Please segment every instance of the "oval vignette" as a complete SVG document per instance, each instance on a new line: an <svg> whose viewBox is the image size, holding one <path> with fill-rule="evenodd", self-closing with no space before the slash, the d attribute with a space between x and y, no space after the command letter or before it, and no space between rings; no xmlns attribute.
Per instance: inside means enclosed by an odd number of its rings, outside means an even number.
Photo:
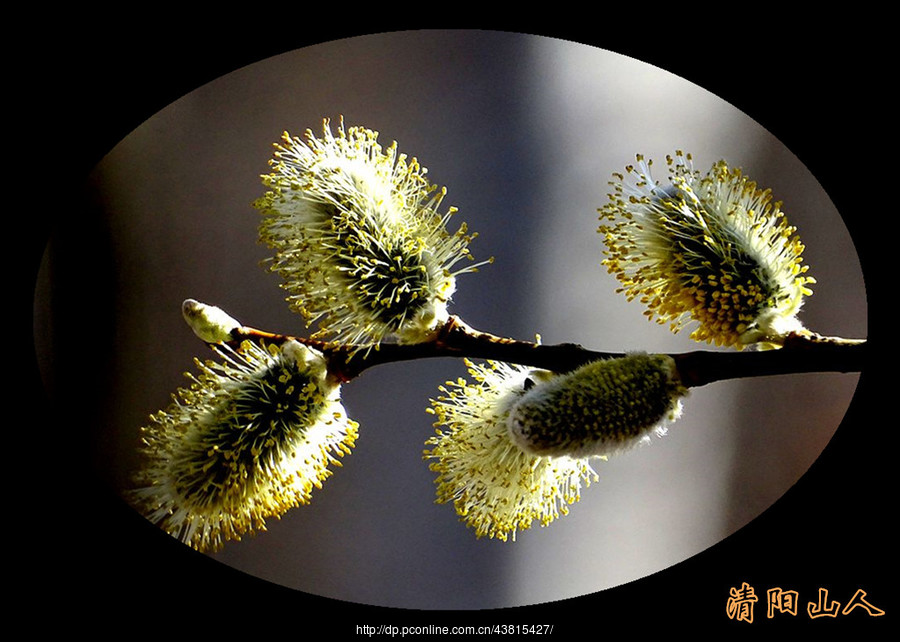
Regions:
<svg viewBox="0 0 900 642"><path fill-rule="evenodd" d="M793 153L751 118L707 91L654 66L601 49L545 37L483 31L425 31L356 37L291 51L236 70L191 92L155 114L110 151L89 178L86 220L59 223L45 255L36 301L38 359L51 399L83 399L82 412L93 424L92 462L106 484L124 491L138 463L139 429L185 380L193 358L209 356L181 320L180 301L190 297L221 306L248 325L285 332L303 332L302 321L287 309L276 277L259 266L268 251L256 242L257 213L249 204L265 191L259 179L282 131L319 130L325 116L372 128L428 168L430 180L449 189L445 200L479 237L471 246L476 258L496 257L494 265L460 279L451 310L479 328L523 339L540 333L545 344L572 340L600 350L682 351L702 347L642 319L642 307L615 295L616 283L604 271L595 210L605 202L608 178L640 153L655 159L662 180L664 156L679 148L692 152L699 170L724 157L774 193L807 247L804 256L817 283L800 316L806 326L824 334L864 338L867 319L862 274L852 241L829 196ZM839 426L856 388L857 375L822 375L727 382L694 391L665 439L594 466L600 476L564 519L520 533L515 544L476 539L447 505L434 505L434 482L420 451L433 429L424 409L442 382L465 374L461 364L444 360L389 366L346 387L344 405L361 426L357 447L307 505L271 522L267 532L229 544L211 557L232 568L278 585L348 602L419 609L478 609L541 603L602 591L660 571L695 555L737 531L777 501L812 465ZM86 328L85 308L103 331L95 334L91 364L67 345ZM97 396L83 386L101 380L109 394Z"/></svg>

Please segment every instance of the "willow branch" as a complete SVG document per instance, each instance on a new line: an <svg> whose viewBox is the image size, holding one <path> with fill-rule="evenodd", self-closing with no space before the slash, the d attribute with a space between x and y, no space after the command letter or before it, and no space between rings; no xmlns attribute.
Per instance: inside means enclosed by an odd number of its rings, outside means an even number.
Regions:
<svg viewBox="0 0 900 642"><path fill-rule="evenodd" d="M595 360L622 357L624 353L594 351L573 343L547 345L501 337L473 329L457 317L453 317L435 333L430 341L414 344L381 344L376 347L345 345L307 338L271 333L248 327L238 327L231 332L233 344L247 340L274 343L294 340L321 351L327 358L331 375L342 382L349 382L371 368L389 363L441 357L486 359L539 368L561 373L570 371ZM867 341L793 333L786 338L782 348L764 351L721 352L701 350L669 355L675 360L684 386L692 388L727 379L816 372L861 372L867 357Z"/></svg>
<svg viewBox="0 0 900 642"><path fill-rule="evenodd" d="M727 352L695 351L671 356L675 359L683 384L687 387L696 387L722 380L753 377L820 372L861 372L868 356L867 342L863 341L795 334L790 335L780 349L755 352Z"/></svg>

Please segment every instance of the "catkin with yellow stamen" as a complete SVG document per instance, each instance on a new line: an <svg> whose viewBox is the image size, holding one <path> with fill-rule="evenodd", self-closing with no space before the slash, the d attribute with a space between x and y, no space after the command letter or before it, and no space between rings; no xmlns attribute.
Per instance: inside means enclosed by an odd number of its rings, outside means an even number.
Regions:
<svg viewBox="0 0 900 642"><path fill-rule="evenodd" d="M342 122L334 134L326 120L321 138L308 131L304 140L285 133L276 150L271 173L262 178L269 191L254 204L263 216L259 239L275 251L269 268L281 276L289 305L310 323L320 322L320 334L344 343L374 345L388 338L412 343L424 340L449 317L447 307L459 274L477 270L477 265L454 268L459 261L471 258L467 245L474 238L463 225L453 234L446 229L454 208L441 215L438 211L446 191L430 184L417 160L399 153L396 143L382 148L375 132L358 126L345 130Z"/></svg>
<svg viewBox="0 0 900 642"><path fill-rule="evenodd" d="M477 536L515 541L517 532L530 528L536 522L546 526L568 511L568 506L580 500L582 488L598 478L586 458L538 456L525 451L514 443L507 429L507 421L510 409L532 385L554 375L548 372L497 362L478 365L467 361L472 382L462 378L441 388L442 395L432 401L431 411L436 417L437 434L426 443L432 447L423 454L431 462L430 469L437 473L437 502L442 503L452 502L461 520L474 529Z"/></svg>
<svg viewBox="0 0 900 642"><path fill-rule="evenodd" d="M604 265L622 283L621 293L646 305L646 315L677 332L691 322L697 324L690 337L698 341L740 348L750 344L779 344L789 332L803 331L797 315L812 282L802 258L803 246L768 189L761 189L740 171L719 160L705 176L693 170L691 157L680 152L668 159L671 186L664 187L654 182L650 172L651 162L638 155L636 164L626 167L626 174L615 174L609 203L600 209L602 224L599 229L606 244Z"/></svg>
<svg viewBox="0 0 900 642"><path fill-rule="evenodd" d="M321 354L292 340L280 346L261 347L246 341L236 352L226 345L215 346L223 361L197 361L199 375L189 375L192 385L178 390L170 407L151 416L151 423L143 429L145 463L137 476L138 487L131 495L147 518L197 550L215 550L225 542L265 528L266 519L280 517L286 510L309 502L312 491L330 474L329 466L349 452L357 437L357 423L348 418L339 399L339 385L329 380Z"/></svg>

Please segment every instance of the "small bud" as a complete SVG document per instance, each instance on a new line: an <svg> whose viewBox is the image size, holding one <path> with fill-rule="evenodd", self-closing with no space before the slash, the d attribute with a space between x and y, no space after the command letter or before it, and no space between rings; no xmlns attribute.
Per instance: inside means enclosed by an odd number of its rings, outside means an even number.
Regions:
<svg viewBox="0 0 900 642"><path fill-rule="evenodd" d="M208 305L192 299L188 299L183 302L182 311L184 319L198 337L208 343L221 343L231 339L231 332L241 327L241 324L218 307Z"/></svg>
<svg viewBox="0 0 900 642"><path fill-rule="evenodd" d="M622 358L601 360L588 364L569 374L558 376L529 389L511 408L507 424L512 441L524 450L536 455L582 457L611 455L648 439L652 433L664 434L666 424L676 419L681 413L680 398L687 392L679 381L674 361L669 356L635 353Z"/></svg>

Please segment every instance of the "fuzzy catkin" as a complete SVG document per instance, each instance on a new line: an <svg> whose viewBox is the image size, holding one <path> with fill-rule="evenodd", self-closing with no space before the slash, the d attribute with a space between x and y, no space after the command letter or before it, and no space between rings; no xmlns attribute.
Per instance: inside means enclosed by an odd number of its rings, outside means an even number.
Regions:
<svg viewBox="0 0 900 642"><path fill-rule="evenodd" d="M272 172L262 178L268 191L253 204L263 216L259 230L260 240L274 250L268 268L281 276L289 305L305 318L307 325L318 322L320 329L316 336L327 336L337 342L373 346L386 339L412 343L428 340L436 329L449 318L448 307L459 274L477 271L477 264L458 267L458 262L472 260L467 245L476 235L468 233L464 223L453 233L446 228L456 208L439 212L446 190L430 183L419 161L399 152L395 142L383 148L375 131L360 127L344 128L342 121L335 132L326 120L320 137L308 131L304 139L285 133L271 162Z"/></svg>
<svg viewBox="0 0 900 642"><path fill-rule="evenodd" d="M131 494L134 504L151 521L160 525L166 532L199 550L217 550L226 541L265 529L266 519L280 517L286 510L308 503L312 492L331 474L329 466L339 464L338 459L349 453L356 440L358 424L348 418L340 402L339 386L328 381L322 355L295 342L265 348L246 341L237 351L223 345L216 348L223 361L196 362L201 372L190 376L191 386L179 389L170 407L151 416L151 423L143 429L145 463L135 478L138 486Z"/></svg>
<svg viewBox="0 0 900 642"><path fill-rule="evenodd" d="M677 332L689 325L695 325L691 339L740 349L750 344L777 345L788 333L803 330L797 315L814 279L808 275L802 256L804 247L769 189L762 189L739 170L720 160L704 175L693 169L691 155L680 152L667 158L671 185L665 187L654 181L650 173L651 162L638 155L636 164L626 167L626 174L615 173L609 202L600 210L602 223L599 229L606 246L604 264L622 285L621 292L646 306L645 315Z"/></svg>
<svg viewBox="0 0 900 642"><path fill-rule="evenodd" d="M686 391L679 381L674 362L669 356L637 353L620 358L597 361L586 365L573 372L536 385L523 395L510 410L508 428L513 441L527 452L549 456L603 456L625 449L647 439L652 432L663 433L667 423L673 421L680 415L681 405L680 399Z"/></svg>

